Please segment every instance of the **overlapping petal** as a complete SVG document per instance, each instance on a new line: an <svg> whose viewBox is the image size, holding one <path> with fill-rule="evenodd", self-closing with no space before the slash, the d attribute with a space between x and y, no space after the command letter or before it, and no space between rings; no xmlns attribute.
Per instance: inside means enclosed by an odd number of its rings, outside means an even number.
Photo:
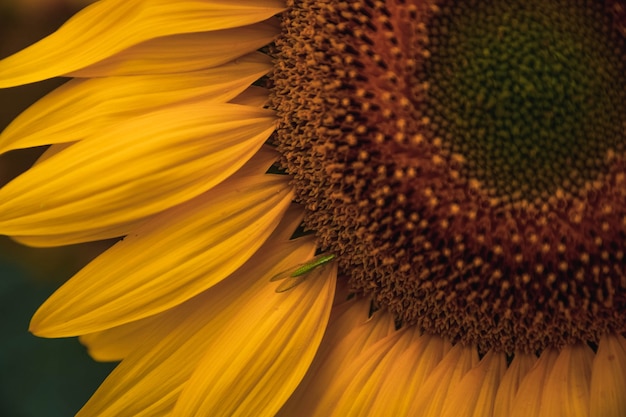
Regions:
<svg viewBox="0 0 626 417"><path fill-rule="evenodd" d="M210 192L156 216L92 262L54 294L38 311L33 318L32 329L37 334L56 337L89 333L145 317L176 305L211 286L235 270L251 256L272 231L291 202L292 195L286 176L258 175L254 177L233 178Z"/></svg>
<svg viewBox="0 0 626 417"><path fill-rule="evenodd" d="M448 394L452 392L468 371L474 367L478 362L478 354L475 348L471 347L465 347L458 343L446 354L420 388L409 411L409 415L420 415L426 417L440 417Z"/></svg>
<svg viewBox="0 0 626 417"><path fill-rule="evenodd" d="M450 343L438 336L428 335L415 336L410 346L393 361L390 368L383 376L379 382L379 393L369 415L374 416L385 414L385 410L389 410L394 416L410 416L410 409L415 398L424 383L451 347Z"/></svg>
<svg viewBox="0 0 626 417"><path fill-rule="evenodd" d="M617 417L626 416L626 339L622 336L614 334L607 334L602 339L599 344L597 352L593 361L592 373L590 385L590 416Z"/></svg>
<svg viewBox="0 0 626 417"><path fill-rule="evenodd" d="M369 411L376 400L380 384L385 377L387 372L400 354L410 346L414 335L412 330L404 329L388 337L383 339L362 355L354 360L344 372L338 372L332 385L328 387L328 395L323 397L314 415L318 416L339 415L370 415Z"/></svg>
<svg viewBox="0 0 626 417"><path fill-rule="evenodd" d="M558 352L554 349L546 349L528 372L522 381L515 397L511 411L511 417L521 417L538 416L544 392L544 385L558 357Z"/></svg>
<svg viewBox="0 0 626 417"><path fill-rule="evenodd" d="M264 88L256 86L250 86L247 90L230 101L230 103L243 105L247 106L258 107L265 107L270 99L270 94L268 90Z"/></svg>
<svg viewBox="0 0 626 417"><path fill-rule="evenodd" d="M235 172L254 155L274 129L275 121L272 111L246 106L197 101L173 106L124 121L112 128L79 142L38 164L0 190L0 233L15 236L56 236L55 244L59 236L92 230L102 236L102 230L149 216L197 196L216 185Z"/></svg>
<svg viewBox="0 0 626 417"><path fill-rule="evenodd" d="M454 389L449 392L442 411L441 417L490 417L493 415L494 403L498 387L506 368L506 359L503 353L488 352L481 360L479 364L468 372Z"/></svg>
<svg viewBox="0 0 626 417"><path fill-rule="evenodd" d="M589 417L589 400L592 360L594 354L590 347L585 344L579 344L565 346L559 354L549 374L543 387L544 393L542 397L539 417Z"/></svg>
<svg viewBox="0 0 626 417"><path fill-rule="evenodd" d="M337 381L338 376L344 375L343 382L348 383L352 380L347 375L347 368L355 370L359 367L350 367L351 363L363 352L394 331L394 322L392 316L380 311L368 318L370 309L370 301L366 299L346 301L334 307L329 326L318 352L305 377L293 394L276 416L287 417L295 415L308 416L328 412L328 404L333 404L342 391L335 391L332 387L338 384L343 387L343 383Z"/></svg>
<svg viewBox="0 0 626 417"><path fill-rule="evenodd" d="M220 416L274 416L298 385L312 361L327 324L333 299L336 273L336 264L309 272L308 285L301 284L288 291L285 295L268 292L272 290L272 286L266 287L254 298L254 302L241 309L232 320L232 326L228 326L207 351L187 384L174 410L174 415L187 416L195 415Z"/></svg>
<svg viewBox="0 0 626 417"><path fill-rule="evenodd" d="M271 63L268 57L259 53L255 53L218 67L201 71L170 75L126 76L72 80L47 95L17 117L0 135L0 153L19 148L33 147L57 143L73 142L89 137L125 120L165 107L193 100L203 100L217 102L226 102L234 98L271 69Z"/></svg>
<svg viewBox="0 0 626 417"><path fill-rule="evenodd" d="M32 319L31 330L40 336L59 337L91 333L150 316L179 304L214 285L241 266L260 246L276 226L291 202L292 194L286 176L260 175L229 180L210 192L153 218L92 262L64 285L40 307Z"/></svg>
<svg viewBox="0 0 626 417"><path fill-rule="evenodd" d="M325 327L333 300L334 275L309 279L286 293L275 293L276 283L269 281L272 276L292 265L304 262L312 256L315 248L313 240L306 238L288 242L276 238L284 229L273 236L261 250L233 275L197 297L164 313L160 320L176 322L175 329L164 337L147 335L145 343L132 352L111 374L79 414L87 416L130 415L136 416L159 415L171 412L182 391L189 389L183 408L200 405L200 415L271 415L293 390L311 361ZM205 387L234 392L228 395L245 395L251 392L237 385L243 383L249 386L264 385L271 387L271 392L254 391L260 396L250 397L262 402L256 404L234 400L222 403L221 398L213 395L202 397L188 379L196 372L201 361L206 368L192 377ZM281 365L267 380L263 380L264 366L271 366L271 359L279 359ZM249 369L248 365L258 360L261 354L264 359L256 369ZM193 399L205 399L209 404L199 405ZM271 343L276 332L281 342ZM232 358L217 356L211 361L211 355L232 355ZM235 349L230 343L243 343ZM228 375L227 380L222 379L225 371Z"/></svg>
<svg viewBox="0 0 626 417"><path fill-rule="evenodd" d="M133 351L147 344L153 344L155 340L161 340L178 325L182 318L190 314L197 306L204 302L203 296L199 295L180 305L149 317L97 332L81 335L80 340L88 349L89 353L94 359L104 361L115 361L124 359ZM292 233L301 222L303 213L300 207L292 204L283 216L279 225L265 245L269 246L276 242L288 241ZM245 175L252 175L261 173L249 162L241 171ZM178 319L168 319L172 315ZM254 159L259 159L259 154Z"/></svg>
<svg viewBox="0 0 626 417"><path fill-rule="evenodd" d="M307 409L307 405L314 407L316 416L341 415L378 416L382 415L409 416L409 409L417 391L421 388L424 381L440 361L448 347L446 342L436 336L422 335L414 328L408 328L395 333L376 343L351 360L346 357L347 365L336 367L334 382L328 386L326 394L319 405L305 404L302 408Z"/></svg>
<svg viewBox="0 0 626 417"><path fill-rule="evenodd" d="M535 354L516 353L510 365L506 371L499 386L494 405L493 417L508 417L511 413L513 406L513 402L521 382L537 360Z"/></svg>
<svg viewBox="0 0 626 417"><path fill-rule="evenodd" d="M95 360L104 362L113 361L120 361L151 337L158 335L164 337L175 328L177 322L170 320L164 320L163 317L171 309L161 313L122 325L101 331L79 336L80 342L87 347L89 355Z"/></svg>
<svg viewBox="0 0 626 417"><path fill-rule="evenodd" d="M179 74L214 67L232 61L238 57L255 51L271 42L277 35L279 31L278 21L270 20L246 26L229 29L207 32L181 34L155 38L133 46L96 63L64 75L75 77L94 77L158 74Z"/></svg>
<svg viewBox="0 0 626 417"><path fill-rule="evenodd" d="M26 84L69 73L95 63L142 42L159 37L177 34L219 30L243 26L263 21L280 12L285 6L282 0L268 0L261 3L250 0L102 0L87 7L73 17L54 33L29 47L5 59L0 62L0 88Z"/></svg>

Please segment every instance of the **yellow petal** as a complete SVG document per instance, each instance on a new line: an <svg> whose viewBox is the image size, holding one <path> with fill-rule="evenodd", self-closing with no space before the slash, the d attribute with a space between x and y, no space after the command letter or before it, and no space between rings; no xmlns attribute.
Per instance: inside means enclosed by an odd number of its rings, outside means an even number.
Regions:
<svg viewBox="0 0 626 417"><path fill-rule="evenodd" d="M558 356L558 352L553 349L545 349L542 353L539 359L522 380L514 400L511 410L511 417L538 417L547 378Z"/></svg>
<svg viewBox="0 0 626 417"><path fill-rule="evenodd" d="M508 417L511 413L514 399L516 395L521 382L526 375L538 359L534 354L516 353L509 367L503 377L496 396L494 407L494 417Z"/></svg>
<svg viewBox="0 0 626 417"><path fill-rule="evenodd" d="M379 416L383 415L398 416L409 416L409 409L416 393L444 355L444 340L436 336L420 335L416 328L408 328L386 338L362 353L346 369L337 369L337 383L329 386L327 390L339 392L338 399L334 400L337 395L331 392L330 398L334 401L325 401L325 408L319 408L314 415L321 416L333 414L340 415Z"/></svg>
<svg viewBox="0 0 626 417"><path fill-rule="evenodd" d="M345 371L336 377L335 383L328 387L329 392L337 392L341 394L335 403L324 398L314 415L318 416L337 415L371 415L369 411L376 400L382 381L388 374L396 360L405 350L409 348L415 336L413 329L403 329L382 340L356 358Z"/></svg>
<svg viewBox="0 0 626 417"><path fill-rule="evenodd" d="M75 142L68 142L55 144L50 145L39 157L36 161L34 165L38 164L51 157L61 152L70 146Z"/></svg>
<svg viewBox="0 0 626 417"><path fill-rule="evenodd" d="M68 245L80 242L104 240L114 237L125 235L147 220L145 218L125 223L121 223L117 225L98 230L80 230L69 234L49 236L25 236L13 237L13 239L25 245L37 247L44 247ZM74 143L53 144L37 159L35 165L62 151Z"/></svg>
<svg viewBox="0 0 626 417"><path fill-rule="evenodd" d="M126 235L132 230L142 223L146 221L146 218L136 220L126 223L121 223L117 225L98 230L80 230L75 232L62 235L44 236L13 236L13 239L25 245L37 247L44 247L70 245L76 243L90 241L105 240L114 237ZM71 146L75 142L55 144L48 147L37 160L34 165L36 165L56 154Z"/></svg>
<svg viewBox="0 0 626 417"><path fill-rule="evenodd" d="M315 269L303 285L299 285L286 293L283 297L269 292L259 292L254 304L248 305L230 320L231 324L209 348L184 389L173 414L181 416L203 415L208 416L274 416L301 381L313 358L326 328L334 296L336 264L326 269Z"/></svg>
<svg viewBox="0 0 626 417"><path fill-rule="evenodd" d="M102 240L117 236L127 235L142 224L146 222L148 218L143 218L128 223L124 223L98 230L80 230L73 233L69 233L61 235L43 236L25 236L13 237L13 239L26 245L41 247L52 246L59 246L88 241ZM237 176L258 175L266 172L269 166L278 158L279 154L273 149L265 145L254 155L253 159L237 171ZM50 146L41 156L36 163L37 164L68 147L72 144L71 143L59 144ZM245 93L239 97L244 97Z"/></svg>
<svg viewBox="0 0 626 417"><path fill-rule="evenodd" d="M178 326L181 319L197 309L205 300L206 295L201 294L178 306L155 315L119 326L101 331L80 336L79 340L88 348L88 353L97 361L119 361L130 355L133 351L142 347L147 343L152 344L152 340L160 340L166 337L174 328ZM289 240L292 233L301 222L303 213L300 207L292 205L283 217L279 226L268 240L266 246L278 242Z"/></svg>
<svg viewBox="0 0 626 417"><path fill-rule="evenodd" d="M364 348L395 331L393 318L388 314L377 312L370 317L371 303L369 299L356 297L333 307L328 329L324 336L314 364L309 368L310 374L315 373L317 368L333 368L333 366L325 366L326 361L336 361L336 364L342 364L349 358L359 354ZM340 349L343 342L348 351Z"/></svg>
<svg viewBox="0 0 626 417"><path fill-rule="evenodd" d="M410 416L410 409L414 399L424 382L428 378L450 348L450 343L437 336L423 335L414 339L408 348L398 356L398 360L394 361L392 369L386 375L384 381L381 381L380 394L373 405L370 416L384 415L385 410L391 410L390 415L399 416Z"/></svg>
<svg viewBox="0 0 626 417"><path fill-rule="evenodd" d="M280 306L291 293L279 294L275 292L276 283L270 282L270 278L291 265L304 262L314 255L315 245L312 239L306 238L289 241L275 238L284 235L285 229L282 224L277 231L249 262L227 279L187 302L164 313L162 320L176 321L176 329L166 336L147 334L145 343L127 356L101 386L81 411L78 416L109 416L130 415L134 416L161 415L171 412L180 393L200 361L213 344L229 332L234 337L233 332L249 328L245 321L257 319L269 311L279 314L290 310ZM317 286L322 285L321 280L306 280L300 287L312 297L322 298L329 297L325 290L311 291ZM232 321L235 315L244 322ZM245 311L248 315L242 318L241 313Z"/></svg>
<svg viewBox="0 0 626 417"><path fill-rule="evenodd" d="M626 416L626 339L620 335L612 334L607 334L600 341L597 352L593 361L590 394L590 416L617 417Z"/></svg>
<svg viewBox="0 0 626 417"><path fill-rule="evenodd" d="M102 230L149 216L199 195L227 178L252 157L273 130L275 122L272 111L238 105L195 102L171 107L128 120L107 131L78 142L30 169L0 190L0 233L15 236L32 236L63 235L92 230L102 236Z"/></svg>
<svg viewBox="0 0 626 417"><path fill-rule="evenodd" d="M158 335L164 337L176 327L176 322L172 320L167 320L163 318L163 312L146 318L109 329L80 336L79 339L81 343L87 347L89 355L96 361L119 361L123 359L140 346L151 336Z"/></svg>
<svg viewBox="0 0 626 417"><path fill-rule="evenodd" d="M270 99L270 92L265 88L252 85L253 86L248 87L245 91L233 99L229 101L230 103L243 105L257 107L265 107L268 103Z"/></svg>
<svg viewBox="0 0 626 417"><path fill-rule="evenodd" d="M319 350L304 379L277 415L283 417L314 415L316 408L324 413L325 406L321 399L325 396L328 403L328 394L336 392L331 388L339 375L347 375L346 369L350 363L364 351L386 336L394 332L394 322L392 316L379 311L369 318L370 302L367 298L347 301L340 305L334 307L330 323ZM336 400L330 399L331 404Z"/></svg>
<svg viewBox="0 0 626 417"><path fill-rule="evenodd" d="M215 67L231 61L247 53L253 52L270 43L279 34L279 24L274 19L238 28L207 32L192 33L167 36L149 40L133 46L94 64L66 74L72 77L94 77L157 74L177 74Z"/></svg>
<svg viewBox="0 0 626 417"><path fill-rule="evenodd" d="M102 0L84 9L68 21L54 33L31 46L5 59L0 62L0 88L4 88L38 81L72 72L107 58L127 48L150 39L176 34L218 30L247 25L265 20L280 12L286 6L279 0L265 0L260 6L258 1L250 0L112 0Z"/></svg>
<svg viewBox="0 0 626 417"><path fill-rule="evenodd" d="M564 347L558 356L543 388L546 395L542 396L541 406L539 414L540 417L589 417L589 400L591 369L594 353L586 344L580 343L575 345Z"/></svg>
<svg viewBox="0 0 626 417"><path fill-rule="evenodd" d="M466 373L478 363L478 355L475 348L461 346L461 344L457 344L448 352L426 380L418 392L410 409L409 415L420 415L424 417L440 417L448 393L453 391Z"/></svg>
<svg viewBox="0 0 626 417"><path fill-rule="evenodd" d="M443 409L442 417L493 417L494 402L500 381L506 369L506 359L504 354L500 353L494 353L490 351L484 356L479 364L468 372L454 389L448 393Z"/></svg>
<svg viewBox="0 0 626 417"><path fill-rule="evenodd" d="M110 77L85 80L79 79L72 80L47 95L17 117L0 135L0 153L15 149L59 143L73 142L89 137L129 118L135 117L166 106L200 99L215 102L226 102L234 98L271 69L271 63L268 57L261 54L252 54L219 67L202 71L170 75L134 76Z"/></svg>
<svg viewBox="0 0 626 417"><path fill-rule="evenodd" d="M181 303L214 285L240 267L260 246L276 226L293 198L287 176L261 175L229 180L207 194L155 217L93 261L66 283L41 306L32 319L31 330L38 335L48 337L61 337L95 332L153 315Z"/></svg>

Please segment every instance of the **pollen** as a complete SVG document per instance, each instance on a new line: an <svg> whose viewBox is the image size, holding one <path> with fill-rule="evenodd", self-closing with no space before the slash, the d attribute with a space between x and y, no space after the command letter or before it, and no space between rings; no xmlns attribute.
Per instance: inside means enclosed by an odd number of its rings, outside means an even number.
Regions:
<svg viewBox="0 0 626 417"><path fill-rule="evenodd" d="M623 253L626 240L626 76L626 45L623 15L615 12L622 1L572 0L433 0L349 1L291 0L283 17L283 30L272 50L277 64L271 78L272 102L280 122L273 140L282 157L281 166L292 175L298 201L306 208L305 227L316 232L322 249L336 255L339 271L354 292L371 297L379 307L391 311L401 323L487 350L534 352L580 341L596 343L603 333L626 331L626 266Z"/></svg>

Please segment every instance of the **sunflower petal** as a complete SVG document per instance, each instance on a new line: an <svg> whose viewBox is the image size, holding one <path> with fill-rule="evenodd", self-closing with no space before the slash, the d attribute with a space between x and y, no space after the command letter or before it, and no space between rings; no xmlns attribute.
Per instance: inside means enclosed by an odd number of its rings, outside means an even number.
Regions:
<svg viewBox="0 0 626 417"><path fill-rule="evenodd" d="M163 319L163 312L155 315L129 323L109 329L80 336L79 341L87 347L89 355L96 361L119 361L123 359L147 340L148 336L160 335L164 337L174 329L176 325L175 321Z"/></svg>
<svg viewBox="0 0 626 417"><path fill-rule="evenodd" d="M88 6L68 21L54 33L29 47L5 59L0 62L0 88L8 87L30 83L57 76L63 75L98 62L127 48L150 39L176 34L219 30L252 24L265 20L278 13L285 7L280 0L267 0L260 6L256 0L152 0L148 1L136 0L103 0Z"/></svg>
<svg viewBox="0 0 626 417"><path fill-rule="evenodd" d="M537 360L536 356L532 354L516 353L509 367L506 371L499 386L495 401L493 413L494 417L506 417L510 416L514 399L521 382Z"/></svg>
<svg viewBox="0 0 626 417"><path fill-rule="evenodd" d="M116 236L122 236L127 235L147 221L150 217L138 219L138 220L109 227L98 230L80 230L73 233L69 233L61 235L33 236L25 236L13 237L13 239L26 245L40 247L59 246L88 241L104 240ZM278 154L274 149L264 146L254 155L253 159L237 171L237 176L258 175L265 173L270 165L278 158ZM57 144L49 147L39 159L36 163L37 164L71 145L72 144Z"/></svg>
<svg viewBox="0 0 626 417"><path fill-rule="evenodd" d="M478 363L478 355L475 348L461 346L461 344L457 344L448 352L426 380L418 392L411 407L409 415L420 415L426 417L440 417L448 393L453 391L466 373Z"/></svg>
<svg viewBox="0 0 626 417"><path fill-rule="evenodd" d="M214 343L224 343L217 340L228 334L237 338L236 331L251 328L245 322L274 309L277 315L289 311L280 305L290 293L282 294L275 293L275 284L269 282L270 278L290 265L304 262L313 255L315 249L314 240L306 238L287 241L275 238L284 233L285 229L282 224L264 246L240 269L227 279L191 300L164 313L162 320L176 321L175 329L165 337L148 335L144 344L129 355L104 382L78 415L83 416L104 416L131 415L135 416L162 415L171 412L180 393L197 367L199 362ZM313 298L331 297L327 293L310 291L321 284L323 280L310 280L299 286ZM242 317L242 311L248 312L248 316ZM273 345L264 345L271 350Z"/></svg>
<svg viewBox="0 0 626 417"><path fill-rule="evenodd" d="M506 367L506 359L504 355L489 351L482 359L480 363L466 374L454 390L448 393L442 413L442 417L491 417L493 414L494 402L499 384Z"/></svg>
<svg viewBox="0 0 626 417"><path fill-rule="evenodd" d="M78 142L30 169L0 190L0 233L15 236L34 236L61 235L92 230L102 236L102 230L149 216L199 195L227 178L253 156L273 130L275 122L272 111L237 105L196 102L168 108L134 118L98 135Z"/></svg>
<svg viewBox="0 0 626 417"><path fill-rule="evenodd" d="M335 370L337 375L335 384L327 386L329 393L318 407L314 415L323 416L333 413L340 415L378 416L382 415L407 416L415 394L420 388L426 378L440 361L444 353L444 340L436 336L420 335L416 328L410 328L392 334L363 352L344 369Z"/></svg>
<svg viewBox="0 0 626 417"><path fill-rule="evenodd" d="M608 334L601 339L593 363L590 393L590 416L617 417L626 416L626 339L620 335L612 334Z"/></svg>
<svg viewBox="0 0 626 417"><path fill-rule="evenodd" d="M146 221L148 218L141 218L133 221L122 223L104 228L96 229L79 230L71 233L39 236L12 236L14 240L28 246L39 247L44 247L61 246L90 241L104 240L125 235ZM64 143L50 146L40 157L35 164L37 164L72 145L74 143Z"/></svg>
<svg viewBox="0 0 626 417"><path fill-rule="evenodd" d="M384 415L387 409L390 415L399 416L408 416L413 400L425 381L442 359L450 347L448 342L438 336L422 335L414 338L408 349L401 353L393 363L391 368L380 383L380 394L374 403L370 412L370 416Z"/></svg>
<svg viewBox="0 0 626 417"><path fill-rule="evenodd" d="M49 337L61 337L95 332L153 315L179 304L212 286L241 266L259 247L272 231L291 202L292 194L286 176L261 175L256 177L230 180L205 195L157 216L90 263L52 295L36 312L31 323L31 330L38 335Z"/></svg>
<svg viewBox="0 0 626 417"><path fill-rule="evenodd" d="M203 71L169 75L135 76L99 78L86 80L78 79L72 80L47 95L17 117L0 135L0 153L15 149L40 146L56 143L74 142L100 132L117 123L163 107L191 100L205 100L215 102L226 102L234 98L255 81L271 69L271 62L267 56L260 54L252 54L219 67Z"/></svg>
<svg viewBox="0 0 626 417"><path fill-rule="evenodd" d="M539 415L541 417L589 417L589 398L591 370L594 353L586 344L581 343L564 347L558 356L543 388L548 395L543 395Z"/></svg>
<svg viewBox="0 0 626 417"><path fill-rule="evenodd" d="M325 414L325 403L335 403L335 398L328 400L328 394L340 393L329 387L335 383L338 375L347 375L345 367L362 352L394 331L394 322L392 316L379 311L368 319L370 307L370 301L365 299L347 301L333 308L330 324L321 344L314 361L309 368L305 377L299 386L276 416L289 417L295 415L303 416L313 415L317 411Z"/></svg>
<svg viewBox="0 0 626 417"><path fill-rule="evenodd" d="M248 87L245 91L233 99L228 102L230 103L237 104L256 107L265 107L269 103L270 97L270 92L265 88L252 85L253 86Z"/></svg>
<svg viewBox="0 0 626 417"><path fill-rule="evenodd" d="M387 375L399 355L409 347L414 337L413 329L403 329L383 339L354 359L344 371L337 375L332 385L327 388L330 395L325 396L320 402L316 410L315 416L340 415L370 415L369 412L378 395L381 380ZM340 393L339 399L335 400L336 393Z"/></svg>
<svg viewBox="0 0 626 417"><path fill-rule="evenodd" d="M288 291L284 298L279 295L268 293L258 295L258 301L241 310L232 320L232 325L210 346L184 390L174 411L174 415L274 416L298 385L312 361L327 325L334 296L336 264L326 269L317 269L309 275L324 275L310 277L306 282Z"/></svg>
<svg viewBox="0 0 626 417"><path fill-rule="evenodd" d="M511 410L511 417L533 417L538 416L546 381L551 370L558 357L558 352L553 349L545 349L542 353L539 359L522 380L514 400Z"/></svg>
<svg viewBox="0 0 626 417"><path fill-rule="evenodd" d="M164 338L178 325L180 320L168 320L169 314L179 318L185 316L195 309L198 302L203 303L202 294L180 305L149 317L98 332L79 336L80 342L86 346L90 355L97 361L118 361L127 357L135 350L148 343L156 337L157 341ZM267 244L277 241L288 241L292 233L301 222L303 213L300 207L292 205L283 216L280 224L268 240Z"/></svg>
<svg viewBox="0 0 626 417"><path fill-rule="evenodd" d="M97 77L160 74L177 74L211 68L224 64L248 53L253 52L270 43L279 34L279 23L272 19L244 27L214 31L173 35L149 40L133 46L96 63L64 75L72 77L86 78Z"/></svg>

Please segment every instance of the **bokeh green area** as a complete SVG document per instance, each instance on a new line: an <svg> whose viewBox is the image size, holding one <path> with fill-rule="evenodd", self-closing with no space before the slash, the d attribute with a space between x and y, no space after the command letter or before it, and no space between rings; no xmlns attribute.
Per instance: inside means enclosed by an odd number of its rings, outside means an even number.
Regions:
<svg viewBox="0 0 626 417"><path fill-rule="evenodd" d="M110 244L100 242L63 248L27 248L4 236L0 236L0 417L72 417L86 401L116 364L94 362L87 354L85 349L76 338L60 339L40 339L27 332L30 318L40 304L66 280ZM29 0L28 8L18 0L0 0L0 58L7 56L53 31L74 12L77 6L74 0ZM47 92L61 84L64 80L54 80L0 91L0 130L25 108ZM0 186L30 166L43 149L10 152L0 157Z"/></svg>
<svg viewBox="0 0 626 417"><path fill-rule="evenodd" d="M87 400L100 383L113 368L114 364L97 363L91 360L83 347L75 338L63 339L40 339L27 332L30 317L40 303L44 301L56 287L50 283L35 282L22 266L6 259L0 259L1 278L0 283L0 371L0 416L13 417L40 417L73 416Z"/></svg>

